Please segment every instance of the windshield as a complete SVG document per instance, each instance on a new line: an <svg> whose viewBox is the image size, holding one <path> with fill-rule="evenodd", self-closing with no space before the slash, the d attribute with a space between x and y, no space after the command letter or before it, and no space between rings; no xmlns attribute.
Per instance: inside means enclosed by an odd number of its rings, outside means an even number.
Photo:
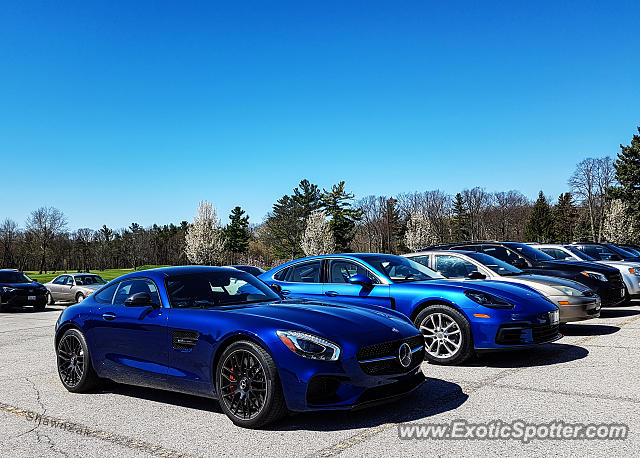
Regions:
<svg viewBox="0 0 640 458"><path fill-rule="evenodd" d="M623 249L631 253L635 256L640 256L640 250L639 252L636 248L629 246L623 246Z"/></svg>
<svg viewBox="0 0 640 458"><path fill-rule="evenodd" d="M481 253L471 252L465 254L475 260L479 262L486 267L490 269L494 272L502 276L510 276L519 275L523 273L523 271L509 264L491 256Z"/></svg>
<svg viewBox="0 0 640 458"><path fill-rule="evenodd" d="M252 303L281 300L281 298L270 288L251 274L237 270L235 271L215 271L171 276L166 279L167 291L171 307L178 308L207 308L231 305L240 305Z"/></svg>
<svg viewBox="0 0 640 458"><path fill-rule="evenodd" d="M584 245L577 249L596 260L605 261L615 260L619 260L623 257L611 249L605 246L601 245Z"/></svg>
<svg viewBox="0 0 640 458"><path fill-rule="evenodd" d="M528 245L521 243L510 242L503 244L516 251L524 256L537 261L542 261L553 260L552 257Z"/></svg>
<svg viewBox="0 0 640 458"><path fill-rule="evenodd" d="M106 284L106 281L101 277L97 275L84 275L80 276L75 276L76 285L86 286L91 285L101 285Z"/></svg>
<svg viewBox="0 0 640 458"><path fill-rule="evenodd" d="M606 246L612 251L616 252L616 253L625 258L634 257L638 256L629 250L625 248L625 249L619 247L611 244L607 244Z"/></svg>
<svg viewBox="0 0 640 458"><path fill-rule="evenodd" d="M582 260L587 261L595 261L596 259L592 257L572 246L566 246L565 248L572 253Z"/></svg>
<svg viewBox="0 0 640 458"><path fill-rule="evenodd" d="M21 272L15 271L0 271L0 283L31 283L34 281Z"/></svg>
<svg viewBox="0 0 640 458"><path fill-rule="evenodd" d="M377 254L373 255L362 255L358 257L385 275L394 282L405 282L446 278L440 274L425 266L409 259L403 257L392 255L382 255Z"/></svg>

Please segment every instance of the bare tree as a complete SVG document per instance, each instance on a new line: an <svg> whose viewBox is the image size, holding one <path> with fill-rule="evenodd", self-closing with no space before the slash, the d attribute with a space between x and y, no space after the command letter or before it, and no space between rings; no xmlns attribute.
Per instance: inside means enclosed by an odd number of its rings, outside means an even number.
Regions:
<svg viewBox="0 0 640 458"><path fill-rule="evenodd" d="M468 213L470 229L470 234L471 240L480 240L485 238L485 223L484 219L486 211L491 207L491 195L489 194L483 189L479 187L474 187L476 188L463 190L462 194Z"/></svg>
<svg viewBox="0 0 640 458"><path fill-rule="evenodd" d="M611 157L604 157L602 158L588 158L578 163L574 172L570 178L569 182L574 194L581 199L581 203L585 204L588 210L591 233L592 240L600 242L602 238L603 227L605 216L605 212L607 201L607 189L615 183L615 171Z"/></svg>
<svg viewBox="0 0 640 458"><path fill-rule="evenodd" d="M187 229L185 250L189 261L198 264L211 265L220 260L224 251L224 239L220 222L217 216L217 211L213 208L211 203L206 201L199 202L198 215L194 216L194 223Z"/></svg>
<svg viewBox="0 0 640 458"><path fill-rule="evenodd" d="M301 247L306 256L312 256L332 253L335 249L335 242L329 225L327 221L327 215L326 211L320 210L314 210L307 219L305 230L301 239Z"/></svg>
<svg viewBox="0 0 640 458"><path fill-rule="evenodd" d="M493 203L487 219L488 230L491 238L502 240L523 240L525 236L526 221L528 221L531 204L528 198L519 191L513 190L505 192L499 192L493 193L492 198Z"/></svg>
<svg viewBox="0 0 640 458"><path fill-rule="evenodd" d="M51 243L65 228L67 224L67 220L62 212L56 208L52 207L41 207L31 213L26 222L27 230L33 234L39 246L40 254L40 258L39 273L46 272L47 251Z"/></svg>
<svg viewBox="0 0 640 458"><path fill-rule="evenodd" d="M14 266L14 247L20 234L17 223L13 220L6 218L0 225L0 243L2 247L2 255L0 267L9 267Z"/></svg>
<svg viewBox="0 0 640 458"><path fill-rule="evenodd" d="M451 196L439 190L424 191L426 192L402 193L397 196L398 206L405 218L408 219L414 212L421 212L426 216L437 239L436 241L444 242L449 239L450 229L450 221L452 209L452 200Z"/></svg>

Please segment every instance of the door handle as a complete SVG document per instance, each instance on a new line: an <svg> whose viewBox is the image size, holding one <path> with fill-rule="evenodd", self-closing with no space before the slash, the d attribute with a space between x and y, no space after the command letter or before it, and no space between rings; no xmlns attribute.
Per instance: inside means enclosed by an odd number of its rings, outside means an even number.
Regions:
<svg viewBox="0 0 640 458"><path fill-rule="evenodd" d="M286 296L291 294L291 291L287 290L282 290L281 293L282 295Z"/></svg>
<svg viewBox="0 0 640 458"><path fill-rule="evenodd" d="M102 314L103 319L110 321L115 319L116 318L116 314L113 312L107 312Z"/></svg>
<svg viewBox="0 0 640 458"><path fill-rule="evenodd" d="M335 291L327 291L323 294L327 295L325 296L334 297L339 295L339 293Z"/></svg>

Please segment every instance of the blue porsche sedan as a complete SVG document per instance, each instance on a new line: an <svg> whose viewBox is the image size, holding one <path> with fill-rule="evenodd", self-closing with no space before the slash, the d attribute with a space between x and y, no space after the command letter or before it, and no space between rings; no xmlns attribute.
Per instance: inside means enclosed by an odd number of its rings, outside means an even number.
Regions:
<svg viewBox="0 0 640 458"><path fill-rule="evenodd" d="M523 285L514 285L493 281L478 281L471 283L446 279L431 269L404 257L382 254L365 253L316 256L295 260L270 270L259 277L286 296L330 300L335 303L362 306L382 307L400 312L409 318L422 333L425 340L425 357L432 362L442 364L459 364L476 352L524 347L555 341L561 337L559 333L559 312L557 306L533 289Z"/></svg>
<svg viewBox="0 0 640 458"><path fill-rule="evenodd" d="M128 384L171 390L218 399L225 414L237 425L256 428L277 420L288 412L363 407L407 394L426 381L420 366L424 358L424 342L422 336L405 316L392 310L360 308L307 300L285 300L271 288L251 274L232 268L200 267L173 267L134 272L112 281L80 303L64 310L56 324L55 339L58 372L63 385L71 392L82 392L92 389L102 378Z"/></svg>

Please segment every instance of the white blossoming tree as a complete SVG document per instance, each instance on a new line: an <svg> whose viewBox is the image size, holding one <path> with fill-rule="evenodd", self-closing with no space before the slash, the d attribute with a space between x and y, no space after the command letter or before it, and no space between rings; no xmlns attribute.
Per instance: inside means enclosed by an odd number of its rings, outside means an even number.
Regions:
<svg viewBox="0 0 640 458"><path fill-rule="evenodd" d="M627 210L627 206L623 201L616 199L611 202L605 217L603 232L604 239L613 243L634 243L634 227L632 219L628 215Z"/></svg>
<svg viewBox="0 0 640 458"><path fill-rule="evenodd" d="M201 265L211 265L220 260L224 250L224 239L222 229L218 219L216 210L209 201L200 201L198 209L198 215L194 216L194 223L187 230L185 238L185 252L190 262Z"/></svg>
<svg viewBox="0 0 640 458"><path fill-rule="evenodd" d="M309 256L332 253L335 249L335 242L328 223L326 211L316 210L311 213L307 219L304 233L301 240L301 246L306 256Z"/></svg>
<svg viewBox="0 0 640 458"><path fill-rule="evenodd" d="M407 229L405 235L405 245L412 251L416 251L437 242L437 238L430 222L425 213L418 211L411 213L407 225Z"/></svg>

